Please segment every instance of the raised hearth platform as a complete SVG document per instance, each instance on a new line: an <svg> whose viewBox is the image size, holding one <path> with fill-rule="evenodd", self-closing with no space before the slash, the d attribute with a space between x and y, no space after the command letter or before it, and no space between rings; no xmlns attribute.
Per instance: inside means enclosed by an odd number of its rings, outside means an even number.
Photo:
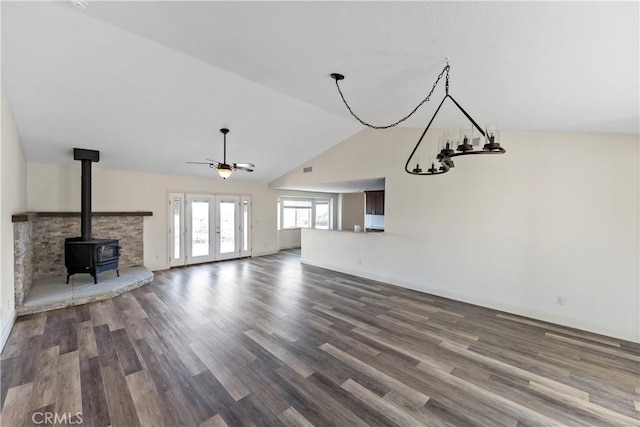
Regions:
<svg viewBox="0 0 640 427"><path fill-rule="evenodd" d="M94 284L92 276L85 274L74 275L70 279L69 284L65 284L66 276L60 276L35 280L22 306L16 307L17 315L24 315L73 306L109 299L151 282L155 275L145 267L132 267L119 270L121 275L117 278L115 270L101 273L98 278L98 284Z"/></svg>

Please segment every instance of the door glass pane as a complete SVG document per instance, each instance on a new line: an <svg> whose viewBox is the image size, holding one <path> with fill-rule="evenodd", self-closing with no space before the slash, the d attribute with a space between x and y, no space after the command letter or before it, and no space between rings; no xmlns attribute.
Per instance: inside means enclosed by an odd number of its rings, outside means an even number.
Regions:
<svg viewBox="0 0 640 427"><path fill-rule="evenodd" d="M236 248L235 235L235 211L236 203L234 202L220 201L220 207L220 253L222 254L235 252Z"/></svg>
<svg viewBox="0 0 640 427"><path fill-rule="evenodd" d="M315 221L315 228L320 229L329 229L329 203L325 202L316 202Z"/></svg>
<svg viewBox="0 0 640 427"><path fill-rule="evenodd" d="M191 255L192 257L209 255L209 201L194 201L191 203L192 219L192 242Z"/></svg>
<svg viewBox="0 0 640 427"><path fill-rule="evenodd" d="M250 226L248 222L248 202L244 200L243 205L243 249L241 250L246 251L248 250L248 238L249 226Z"/></svg>
<svg viewBox="0 0 640 427"><path fill-rule="evenodd" d="M279 200L277 203L277 230L279 230L282 228L281 215L281 203Z"/></svg>
<svg viewBox="0 0 640 427"><path fill-rule="evenodd" d="M173 259L177 259L181 258L181 241L182 231L181 227L182 205L182 199L178 198L174 198L172 202L173 208L173 236L174 240L173 245Z"/></svg>

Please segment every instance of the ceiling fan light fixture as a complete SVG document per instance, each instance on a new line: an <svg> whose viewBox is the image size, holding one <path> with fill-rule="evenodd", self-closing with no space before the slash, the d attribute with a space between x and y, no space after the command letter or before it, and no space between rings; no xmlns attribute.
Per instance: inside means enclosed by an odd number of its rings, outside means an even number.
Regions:
<svg viewBox="0 0 640 427"><path fill-rule="evenodd" d="M226 164L222 164L224 165L220 165L217 169L218 175L224 179L225 179L229 178L233 173L234 172L232 168L228 165Z"/></svg>
<svg viewBox="0 0 640 427"><path fill-rule="evenodd" d="M225 180L231 176L236 170L247 172L253 172L255 167L254 163L235 163L229 164L226 160L226 136L229 132L229 128L223 128L219 130L223 135L223 161L221 162L216 160L208 159L208 162L186 162L192 164L207 164L211 168L215 168L221 178Z"/></svg>

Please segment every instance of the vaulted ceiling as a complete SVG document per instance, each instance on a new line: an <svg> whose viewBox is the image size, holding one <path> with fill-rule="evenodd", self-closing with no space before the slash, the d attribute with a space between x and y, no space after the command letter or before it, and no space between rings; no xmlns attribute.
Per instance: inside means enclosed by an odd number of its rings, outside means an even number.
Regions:
<svg viewBox="0 0 640 427"><path fill-rule="evenodd" d="M341 86L356 112L368 121L384 125L406 114L425 96L448 57L451 63L451 92L476 119L511 130L639 133L639 11L637 2L239 2L143 2L91 1L84 11L67 2L2 2L2 79L29 162L71 163L71 147L99 149L102 153L101 167L206 176L212 170L185 162L222 158L221 127L229 127L228 159L233 162L253 162L258 166L253 174L235 174L233 179L269 182L362 129L344 108L328 74L335 71L347 75ZM405 126L424 127L444 89L440 85L432 101L423 106ZM438 126L460 127L462 119L451 112Z"/></svg>

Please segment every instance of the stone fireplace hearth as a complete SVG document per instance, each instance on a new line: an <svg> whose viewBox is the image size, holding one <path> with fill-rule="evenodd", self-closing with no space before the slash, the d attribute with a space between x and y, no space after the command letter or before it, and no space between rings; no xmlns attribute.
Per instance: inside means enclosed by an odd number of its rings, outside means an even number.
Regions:
<svg viewBox="0 0 640 427"><path fill-rule="evenodd" d="M99 283L95 284L92 277L88 274L78 275L71 278L70 283L66 284L64 275L50 278L35 280L30 289L22 305L16 308L18 315L24 315L61 308L89 303L102 300L109 299L153 281L154 274L144 267L123 268L117 277L114 270L104 272L101 276Z"/></svg>
<svg viewBox="0 0 640 427"><path fill-rule="evenodd" d="M42 284L55 278L66 276L64 252L65 238L78 236L80 232L80 212L41 212L14 215L12 219L14 223L14 260L16 307L18 314L22 312L30 291L34 283ZM93 236L97 238L118 236L120 240L120 265L124 271L136 266L142 268L144 258L143 247L143 221L145 216L151 216L152 212L93 212ZM77 282L92 277L87 274L79 274ZM136 270L136 282L140 281L140 270ZM68 288L72 288L72 282Z"/></svg>

